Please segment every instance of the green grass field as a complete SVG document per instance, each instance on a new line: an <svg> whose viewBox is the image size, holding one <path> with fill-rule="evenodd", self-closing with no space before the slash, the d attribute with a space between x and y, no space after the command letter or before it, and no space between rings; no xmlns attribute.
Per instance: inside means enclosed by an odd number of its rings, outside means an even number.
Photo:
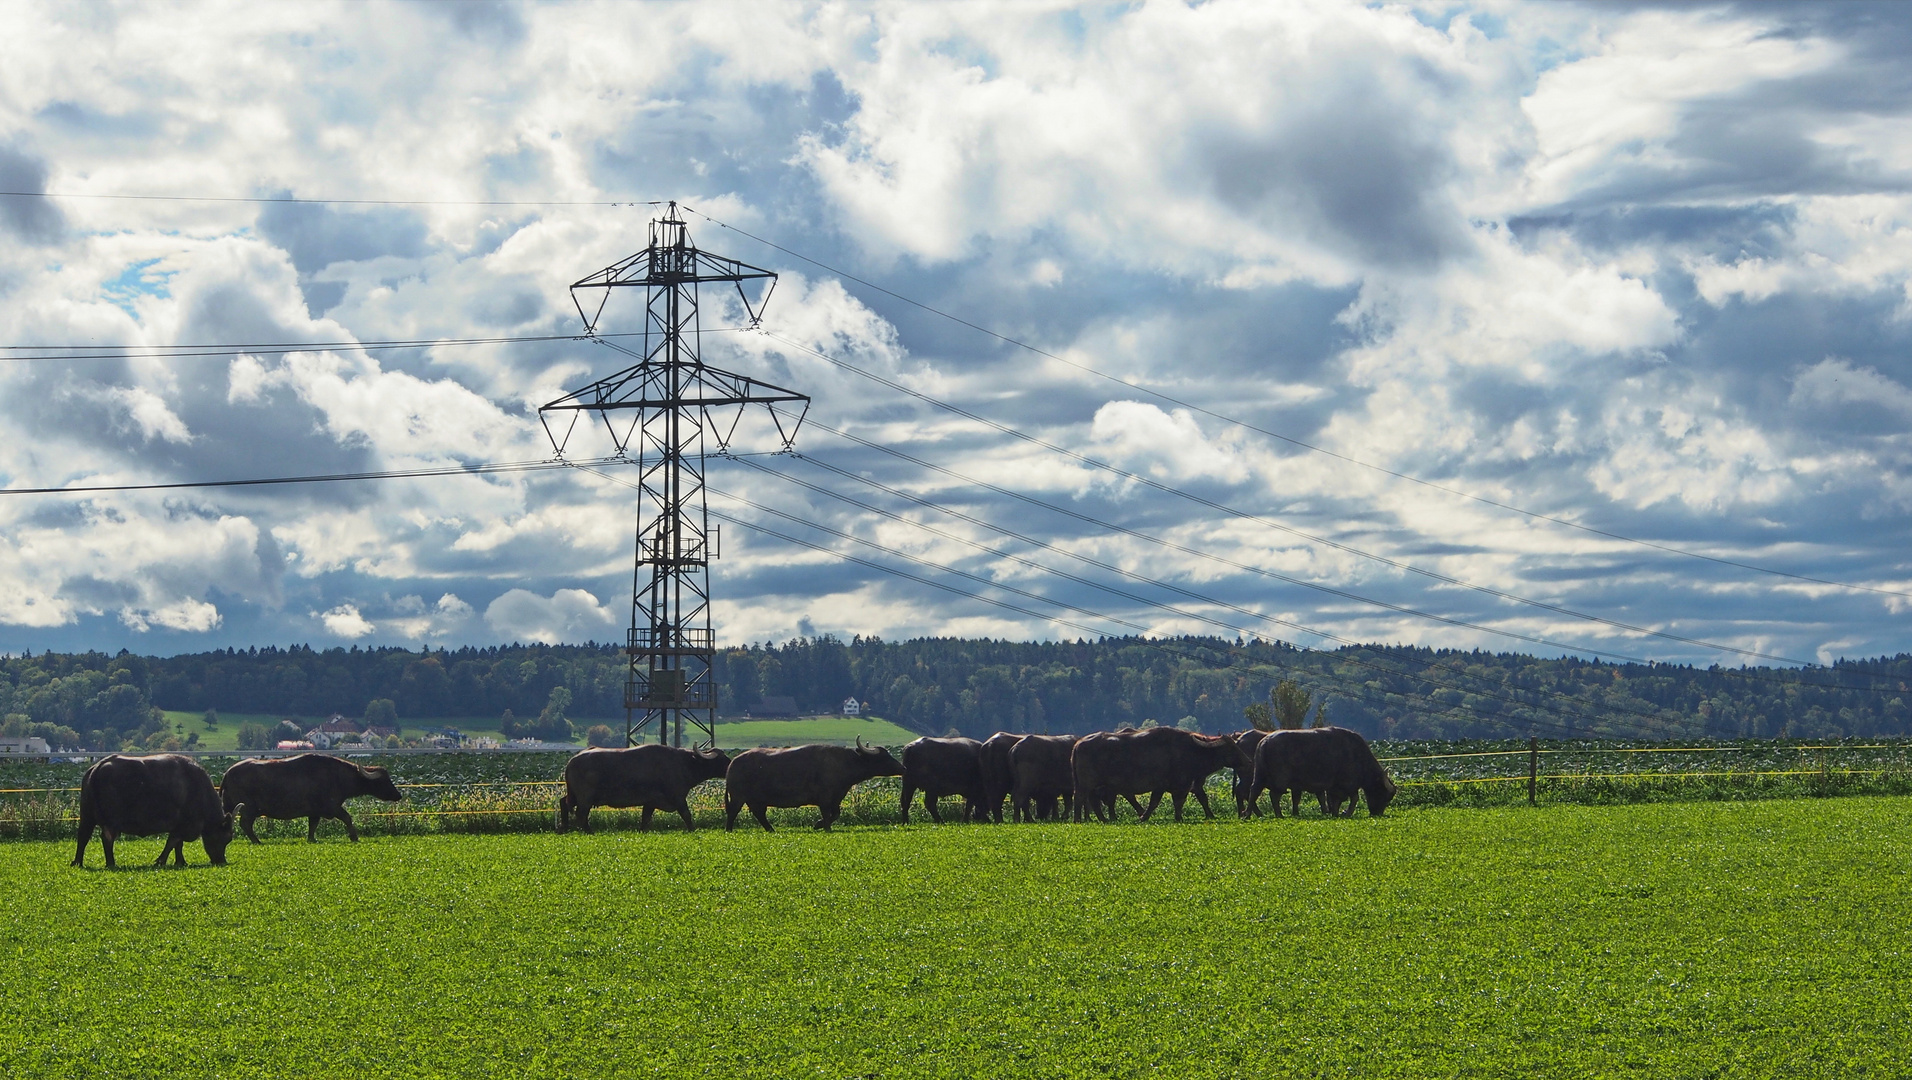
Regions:
<svg viewBox="0 0 1912 1080"><path fill-rule="evenodd" d="M719 721L719 745L736 748L793 745L809 742L849 743L859 736L868 742L899 746L917 737L915 733L880 718L815 717L791 720ZM197 732L200 740L194 749L217 751L235 750L238 730L242 723L257 722L273 728L281 718L278 714L221 713L217 729L206 729L203 713L166 711L167 720L180 734ZM415 738L429 728L449 725L469 736L488 736L504 742L496 717L401 721L402 735ZM582 743L584 729L601 722L619 730L622 718L611 720L573 719ZM324 722L327 717L297 717L302 727L310 728Z"/></svg>
<svg viewBox="0 0 1912 1080"><path fill-rule="evenodd" d="M230 867L148 870L70 869L71 844L1 844L0 983L9 1022L0 1032L0 1074L26 1076L416 1077L791 1076L1435 1076L1902 1077L1912 1035L1911 800L1896 797L1622 806L1412 810L1382 818L1097 826L921 826L778 832L390 837L234 846ZM155 839L124 844L129 863L157 854Z"/></svg>

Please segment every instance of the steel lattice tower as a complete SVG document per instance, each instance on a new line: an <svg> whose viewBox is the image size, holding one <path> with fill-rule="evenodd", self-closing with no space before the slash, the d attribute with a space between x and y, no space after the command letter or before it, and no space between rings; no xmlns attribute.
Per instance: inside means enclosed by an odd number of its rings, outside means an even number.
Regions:
<svg viewBox="0 0 1912 1080"><path fill-rule="evenodd" d="M540 407L540 419L561 457L582 413L595 412L602 420L620 456L636 455L639 497L625 701L627 745L641 744L655 721L658 741L683 746L685 718L695 727L697 745L714 745L717 703L708 562L719 555L720 537L709 525L704 477L707 442L726 452L748 405L764 404L787 451L811 400L804 395L702 363L699 285L709 283L733 284L753 326L760 317L777 277L770 271L696 249L673 201L662 218L651 220L647 249L573 283L570 290L588 336L637 362ZM596 335L612 289L642 288L647 302L641 351ZM794 405L795 421L771 406L780 403ZM762 287L754 306L745 286ZM599 289L595 307L582 299Z"/></svg>

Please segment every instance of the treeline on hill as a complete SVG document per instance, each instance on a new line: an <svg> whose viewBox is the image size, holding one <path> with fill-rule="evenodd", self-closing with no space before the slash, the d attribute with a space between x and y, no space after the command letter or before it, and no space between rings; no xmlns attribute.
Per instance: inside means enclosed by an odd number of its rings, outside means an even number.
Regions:
<svg viewBox="0 0 1912 1080"><path fill-rule="evenodd" d="M1201 638L1051 642L933 639L894 642L824 637L722 650L716 666L723 712L734 715L770 696L791 696L807 711L834 711L847 696L866 702L874 713L919 731L984 736L996 730L1083 732L1152 720L1213 731L1240 730L1246 706L1264 703L1278 679L1293 678L1324 707L1324 719L1377 737L1431 739L1503 738L1508 736L1670 738L1867 737L1912 734L1906 701L1912 654L1810 669L1699 669L1394 646L1308 651L1277 643ZM402 721L416 723L445 718L553 717L552 703L569 697L568 716L584 721L621 717L625 658L617 646L575 646L520 645L452 650L257 648L155 658L119 653L25 655L0 659L0 714L6 735L37 734L60 746L106 748L148 744L167 729L157 709L361 718L373 701L389 700Z"/></svg>

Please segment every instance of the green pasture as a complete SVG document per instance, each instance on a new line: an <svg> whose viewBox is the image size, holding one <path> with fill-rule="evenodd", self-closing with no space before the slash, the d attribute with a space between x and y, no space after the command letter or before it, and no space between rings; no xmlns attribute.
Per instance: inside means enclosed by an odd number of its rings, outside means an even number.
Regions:
<svg viewBox="0 0 1912 1080"><path fill-rule="evenodd" d="M791 746L809 743L831 743L850 744L859 738L868 744L899 747L917 738L918 734L886 720L873 717L812 717L790 720L721 720L717 728L717 744L727 748L747 748L763 746Z"/></svg>
<svg viewBox="0 0 1912 1080"><path fill-rule="evenodd" d="M849 744L859 737L870 743L899 746L917 737L916 733L879 718L811 717L788 720L719 720L718 744L727 747L783 746L814 742ZM200 741L192 748L211 751L236 750L238 728L245 723L260 723L272 728L284 717L280 714L220 713L217 729L206 729L203 712L165 711L168 723L182 736L197 731ZM469 736L488 736L503 742L498 717L401 720L401 735L415 737L432 728L450 726ZM601 722L619 731L623 719L573 719L580 744L584 730ZM292 717L306 730L325 722L330 717Z"/></svg>
<svg viewBox="0 0 1912 1080"><path fill-rule="evenodd" d="M1899 1077L1912 1039L1911 799L1852 799L1411 810L1376 819L1098 825L849 827L827 835L808 830L390 837L234 846L230 866L151 871L68 867L69 843L0 844L0 881L14 901L0 910L0 1074L21 1076L430 1077L828 1076ZM129 863L153 857L154 838L121 847Z"/></svg>

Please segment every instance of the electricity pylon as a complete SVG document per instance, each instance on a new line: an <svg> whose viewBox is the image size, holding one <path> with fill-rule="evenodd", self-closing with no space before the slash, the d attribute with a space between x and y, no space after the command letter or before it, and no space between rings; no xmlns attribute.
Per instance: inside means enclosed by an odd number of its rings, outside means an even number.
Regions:
<svg viewBox="0 0 1912 1080"><path fill-rule="evenodd" d="M658 742L684 746L686 717L696 729L695 745L714 745L717 704L708 563L720 554L720 534L709 526L704 474L707 440L726 452L748 405L764 405L788 451L810 403L808 396L703 364L700 353L699 285L709 283L734 284L751 325L755 326L774 287L775 273L695 248L673 201L662 218L652 220L646 249L574 283L570 290L588 336L638 362L540 407L540 420L560 457L585 411L600 416L620 457L636 454L639 497L625 701L627 746L642 743L655 721ZM646 313L639 350L596 335L612 289L645 289ZM771 405L794 405L794 423ZM601 289L595 306L587 306L582 296ZM745 286L762 289L754 305Z"/></svg>

